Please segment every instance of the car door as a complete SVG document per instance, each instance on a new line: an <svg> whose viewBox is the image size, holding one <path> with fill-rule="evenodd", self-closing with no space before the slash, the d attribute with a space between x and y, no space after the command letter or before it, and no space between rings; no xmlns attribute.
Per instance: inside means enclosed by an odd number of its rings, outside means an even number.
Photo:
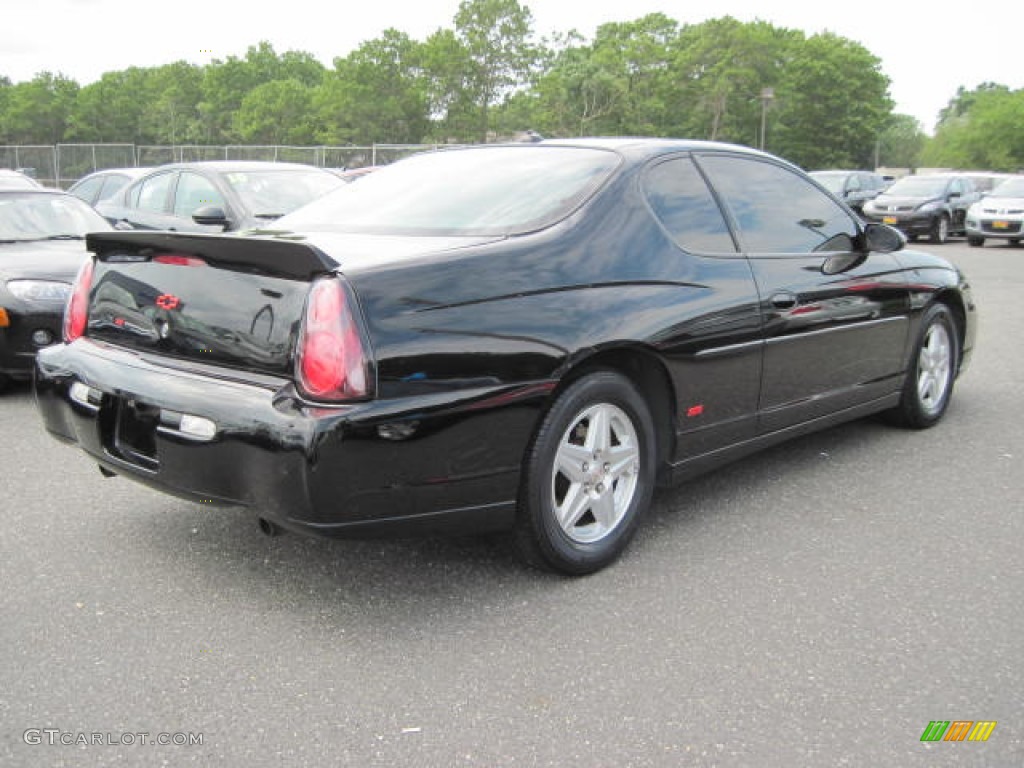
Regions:
<svg viewBox="0 0 1024 768"><path fill-rule="evenodd" d="M951 228L957 231L965 229L965 221L968 208L981 196L975 192L973 183L969 179L963 178L954 178L951 182L948 191L949 206L951 214Z"/></svg>
<svg viewBox="0 0 1024 768"><path fill-rule="evenodd" d="M795 170L765 158L711 152L697 158L724 203L753 272L759 294L764 342L758 430L763 435L880 398L899 387L908 327L909 291L897 261L891 254L857 252L856 245L863 240L860 226L846 211Z"/></svg>
<svg viewBox="0 0 1024 768"><path fill-rule="evenodd" d="M668 331L651 340L667 364L677 402L676 461L683 461L749 440L755 436L762 363L762 340L758 293L747 261L739 251L722 211L691 157L677 155L656 161L646 169L642 180L646 201L665 234L675 243L674 257L669 257L679 283L687 286L677 307L678 318Z"/></svg>

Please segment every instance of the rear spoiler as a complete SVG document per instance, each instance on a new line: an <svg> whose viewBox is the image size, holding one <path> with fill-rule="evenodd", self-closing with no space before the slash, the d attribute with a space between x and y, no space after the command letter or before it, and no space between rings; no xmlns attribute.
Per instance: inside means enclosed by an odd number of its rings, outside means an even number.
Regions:
<svg viewBox="0 0 1024 768"><path fill-rule="evenodd" d="M264 274L291 279L310 281L318 276L335 271L339 264L311 244L291 235L286 239L282 237L221 235L215 234L188 234L159 231L131 231L127 232L99 232L87 234L86 246L101 261L147 261L157 255L173 254L200 258L212 265L227 269Z"/></svg>

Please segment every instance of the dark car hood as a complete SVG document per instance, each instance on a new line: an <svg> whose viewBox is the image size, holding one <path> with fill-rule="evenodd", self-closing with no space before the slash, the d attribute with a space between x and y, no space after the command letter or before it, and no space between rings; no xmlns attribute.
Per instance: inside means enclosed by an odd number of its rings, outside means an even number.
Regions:
<svg viewBox="0 0 1024 768"><path fill-rule="evenodd" d="M80 266L87 255L84 241L73 241L40 241L20 243L0 243L0 276L6 279L17 278L47 279L72 283Z"/></svg>

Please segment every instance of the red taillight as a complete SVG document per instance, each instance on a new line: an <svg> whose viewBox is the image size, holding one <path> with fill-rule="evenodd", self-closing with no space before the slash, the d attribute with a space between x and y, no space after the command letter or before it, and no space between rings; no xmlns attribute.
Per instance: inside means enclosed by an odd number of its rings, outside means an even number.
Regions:
<svg viewBox="0 0 1024 768"><path fill-rule="evenodd" d="M91 289L94 263L90 257L79 269L71 295L65 310L63 329L63 336L65 343L69 343L82 336L86 328L88 313L89 294Z"/></svg>
<svg viewBox="0 0 1024 768"><path fill-rule="evenodd" d="M207 266L207 262L203 258L182 254L160 254L152 258L152 262L168 265L196 267L203 266Z"/></svg>
<svg viewBox="0 0 1024 768"><path fill-rule="evenodd" d="M297 377L300 388L307 394L318 399L343 400L364 398L370 394L369 361L353 308L353 303L343 284L336 278L323 278L314 283L308 298L303 326L299 341L297 363Z"/></svg>

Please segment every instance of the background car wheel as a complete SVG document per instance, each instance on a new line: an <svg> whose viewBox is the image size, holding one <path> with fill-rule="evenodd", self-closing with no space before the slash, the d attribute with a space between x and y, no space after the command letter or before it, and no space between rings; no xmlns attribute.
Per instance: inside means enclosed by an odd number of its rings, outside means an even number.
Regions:
<svg viewBox="0 0 1024 768"><path fill-rule="evenodd" d="M949 218L945 215L941 215L933 221L930 237L931 242L937 244L943 244L948 240L949 226Z"/></svg>
<svg viewBox="0 0 1024 768"><path fill-rule="evenodd" d="M985 239L984 237L972 236L968 236L967 241L969 246L976 247L984 246Z"/></svg>
<svg viewBox="0 0 1024 768"><path fill-rule="evenodd" d="M919 429L928 428L937 423L945 413L951 396L959 360L959 339L955 322L950 309L942 304L935 304L928 309L923 317L920 334L912 356L900 402L891 414L899 425Z"/></svg>
<svg viewBox="0 0 1024 768"><path fill-rule="evenodd" d="M615 561L630 540L652 496L655 474L655 445L652 419L646 402L628 379L612 371L599 371L578 379L561 394L545 417L525 460L517 520L514 535L519 552L531 565L579 576L596 571Z"/></svg>
<svg viewBox="0 0 1024 768"><path fill-rule="evenodd" d="M8 377L4 374L0 374L0 394L8 387L10 381Z"/></svg>
<svg viewBox="0 0 1024 768"><path fill-rule="evenodd" d="M1013 246L1019 246L1021 242L1021 239L1017 238L1011 238L1009 241L1012 247Z"/></svg>

